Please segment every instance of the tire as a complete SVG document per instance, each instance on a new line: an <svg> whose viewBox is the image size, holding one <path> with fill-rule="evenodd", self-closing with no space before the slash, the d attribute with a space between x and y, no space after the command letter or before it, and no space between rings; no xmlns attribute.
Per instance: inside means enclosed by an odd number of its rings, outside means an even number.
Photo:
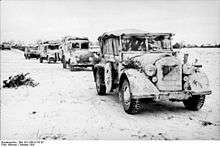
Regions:
<svg viewBox="0 0 220 147"><path fill-rule="evenodd" d="M43 63L43 59L44 58L40 57L40 63Z"/></svg>
<svg viewBox="0 0 220 147"><path fill-rule="evenodd" d="M112 67L111 63L107 63L105 66L105 72L104 70L105 75L104 73L104 79L106 87L106 93L108 93L112 91L113 82L112 73Z"/></svg>
<svg viewBox="0 0 220 147"><path fill-rule="evenodd" d="M63 68L67 69L65 68L67 68L67 64L65 59L64 57L62 62L63 64Z"/></svg>
<svg viewBox="0 0 220 147"><path fill-rule="evenodd" d="M193 96L188 99L183 101L184 105L186 108L186 109L196 111L200 110L204 104L205 100L205 95L197 95Z"/></svg>
<svg viewBox="0 0 220 147"><path fill-rule="evenodd" d="M99 71L100 70L98 70L95 75L96 77L95 84L96 82L96 88L98 95L105 95L106 93L106 88L104 84L101 84L102 79L104 79L103 75L104 77L104 73Z"/></svg>
<svg viewBox="0 0 220 147"><path fill-rule="evenodd" d="M119 94L121 98L123 107L125 112L129 114L136 114L142 111L143 109L143 103L140 102L140 101L132 99L132 95L129 82L128 79L124 79L124 81L122 83L121 87L119 91Z"/></svg>
<svg viewBox="0 0 220 147"><path fill-rule="evenodd" d="M70 67L70 71L74 71L75 70L74 66L68 66Z"/></svg>

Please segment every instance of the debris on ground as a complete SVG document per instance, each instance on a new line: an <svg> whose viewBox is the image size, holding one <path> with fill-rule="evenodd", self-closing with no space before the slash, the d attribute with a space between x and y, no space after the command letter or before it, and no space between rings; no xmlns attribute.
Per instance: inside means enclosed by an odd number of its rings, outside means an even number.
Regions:
<svg viewBox="0 0 220 147"><path fill-rule="evenodd" d="M33 111L32 114L36 114L36 111Z"/></svg>
<svg viewBox="0 0 220 147"><path fill-rule="evenodd" d="M213 126L217 125L213 123L208 121L201 121L203 126L215 125Z"/></svg>
<svg viewBox="0 0 220 147"><path fill-rule="evenodd" d="M34 87L38 85L39 83L34 82L34 81L31 77L27 77L27 75L29 75L29 73L23 74L24 73L16 75L15 76L11 76L6 80L3 81L3 88L16 88L23 85L30 86Z"/></svg>
<svg viewBox="0 0 220 147"><path fill-rule="evenodd" d="M40 137L40 139L45 140L65 140L67 139L63 136L65 135L59 134L50 134Z"/></svg>

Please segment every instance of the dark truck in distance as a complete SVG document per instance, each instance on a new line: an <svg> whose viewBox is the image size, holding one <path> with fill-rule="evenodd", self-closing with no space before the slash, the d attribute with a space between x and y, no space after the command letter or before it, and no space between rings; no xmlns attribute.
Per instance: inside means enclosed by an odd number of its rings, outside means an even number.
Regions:
<svg viewBox="0 0 220 147"><path fill-rule="evenodd" d="M106 93L110 93L114 91L118 92L120 100L126 113L133 114L140 112L143 108L143 100L148 100L155 101L166 100L183 102L186 108L190 110L199 110L204 104L206 95L212 94L211 92L208 79L206 75L202 70L202 65L194 64L189 64L187 60L188 55L184 55L184 59L180 59L172 49L171 39L173 35L172 33L150 33L139 30L132 29L130 30L123 30L108 32L105 33L98 38L101 49L101 55L98 64L94 65L93 71L97 92L100 95L105 95Z"/></svg>

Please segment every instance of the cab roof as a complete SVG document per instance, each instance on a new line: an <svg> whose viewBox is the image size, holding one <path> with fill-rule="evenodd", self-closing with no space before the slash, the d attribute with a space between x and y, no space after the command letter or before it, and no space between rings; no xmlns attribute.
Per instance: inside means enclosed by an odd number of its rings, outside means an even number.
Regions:
<svg viewBox="0 0 220 147"><path fill-rule="evenodd" d="M118 30L107 32L106 31L103 35L99 36L98 40L104 40L108 38L115 37L126 36L130 37L128 36L144 37L162 36L172 36L175 34L169 33L151 33L143 30L133 29L121 29L123 30Z"/></svg>
<svg viewBox="0 0 220 147"><path fill-rule="evenodd" d="M43 44L58 45L61 43L58 41L44 41Z"/></svg>
<svg viewBox="0 0 220 147"><path fill-rule="evenodd" d="M82 37L70 36L66 36L62 39L65 40L89 40L88 37Z"/></svg>

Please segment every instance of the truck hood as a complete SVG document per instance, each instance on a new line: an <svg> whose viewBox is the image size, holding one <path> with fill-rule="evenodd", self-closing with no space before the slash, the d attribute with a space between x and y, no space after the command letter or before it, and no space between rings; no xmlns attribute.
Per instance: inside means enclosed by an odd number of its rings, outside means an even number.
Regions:
<svg viewBox="0 0 220 147"><path fill-rule="evenodd" d="M70 53L71 56L75 58L75 57L78 58L79 58L80 62L89 62L89 58L94 56L92 52L88 50L78 50L76 51L72 51L74 52Z"/></svg>
<svg viewBox="0 0 220 147"><path fill-rule="evenodd" d="M78 51L74 51L71 53L73 57L80 57L91 56L92 54L92 52L88 50L76 50Z"/></svg>
<svg viewBox="0 0 220 147"><path fill-rule="evenodd" d="M132 55L131 57L127 57L127 59L125 56L125 61L139 62L141 65L142 66L148 65L151 64L155 64L156 62L157 61L164 57L166 57L173 56L169 53L144 53L146 54L136 55Z"/></svg>

